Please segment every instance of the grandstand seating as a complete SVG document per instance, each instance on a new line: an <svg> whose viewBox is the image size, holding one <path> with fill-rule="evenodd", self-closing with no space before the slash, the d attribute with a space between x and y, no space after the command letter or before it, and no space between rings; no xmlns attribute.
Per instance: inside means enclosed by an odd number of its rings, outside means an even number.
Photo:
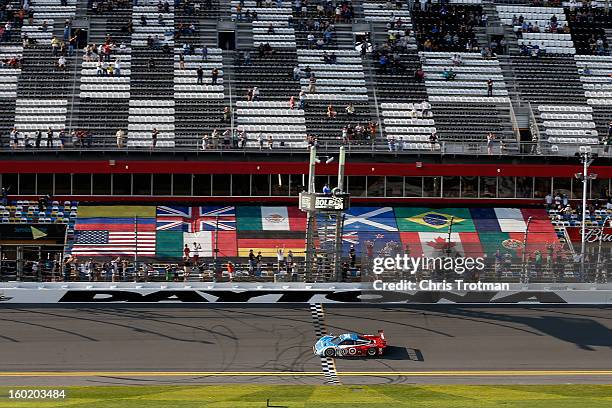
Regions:
<svg viewBox="0 0 612 408"><path fill-rule="evenodd" d="M587 104L593 108L593 116L600 134L606 134L608 123L612 117L612 86L609 74L612 67L612 57L608 56L580 55L576 55L575 58L585 95L587 99Z"/></svg>
<svg viewBox="0 0 612 408"><path fill-rule="evenodd" d="M509 125L509 99L499 62L495 59L486 59L476 53L460 53L462 63L458 65L453 64L452 58L458 53L438 52L422 52L423 68L426 74L425 83L434 114L441 139L448 140L466 140L470 141L484 140L488 132L494 132L499 139L511 139L513 134ZM493 82L493 96L487 96L487 82L490 78ZM445 71L455 73L455 78L448 80L443 77Z"/></svg>
<svg viewBox="0 0 612 408"><path fill-rule="evenodd" d="M515 140L510 103L532 102L542 131L554 143L593 143L606 132L612 113L612 98L606 71L612 64L608 51L605 30L612 25L603 8L591 12L580 6L549 7L507 3L485 8L489 14L511 27L521 15L525 23L540 27L537 33L515 26L519 44L538 45L544 53L536 59L523 54L488 58L475 51L485 48L490 38L479 24L484 11L481 1L456 0L445 5L391 4L382 0L362 0L354 2L354 16L337 18L327 9L292 1L243 1L241 16L237 12L238 0L208 1L201 4L174 2L161 11L156 0L120 2L110 9L92 1L85 9L75 0L61 6L60 0L33 0L34 18L13 26L10 37L0 41L0 137L4 145L13 126L21 132L19 146L25 146L36 130L54 129L53 147L70 146L69 139L60 141L57 131L88 130L92 135L92 147L114 148L116 131L125 130L127 148L150 148L152 128L160 130L157 148L199 148L202 135L230 127L247 128L250 138L247 146L255 146L259 129L264 139L271 133L276 147L302 148L307 136L316 136L318 140L339 143L344 125L377 122L381 125L380 144L385 144L396 120L388 104L418 104L425 100L431 104L439 141L483 143L487 132L494 132L500 139ZM53 37L63 40L65 19L73 20L75 28L88 28L88 42L100 46L109 36L117 45L108 64L120 59L121 75L99 75L96 55L86 60L82 48L66 58L66 70L57 69L58 56L49 45ZM362 56L353 43L352 23L369 23L374 50L383 50L385 43L399 64L391 69L379 69L378 62ZM570 120L545 120L538 106L592 107L588 126L576 129ZM232 18L236 28L238 51L217 49L217 18ZM315 92L308 92L309 78L293 79L293 67L310 68L317 78ZM297 99L300 91L306 91L306 108L287 114L288 99L293 96ZM257 86L261 94L257 102L271 102L270 106L243 105L247 91ZM325 113L330 102L338 113L338 120L327 120ZM443 69L452 67L457 76L450 82L441 77ZM454 53L462 54L463 64L454 67L450 59ZM355 106L355 116L344 115L344 107L350 102ZM259 44L269 44L273 53L258 54ZM487 97L486 80L494 80L493 97ZM327 29L324 46L313 44L307 37L323 38ZM420 83L413 74L422 66L426 80ZM204 69L204 84L197 84L196 68ZM325 63L324 53L337 55L336 63ZM231 108L230 120L222 122L223 107ZM211 69L218 68L218 82L212 85ZM445 29L437 33L440 14L444 15ZM397 135L416 136L426 133L403 131ZM250 64L244 64L243 51L250 51ZM424 51L426 41L433 39L435 47ZM23 59L23 64L7 65L12 58ZM557 30L550 30L552 16L556 17ZM50 147L43 136L40 148ZM445 34L458 36L449 43ZM415 137L410 143L426 143ZM434 128L419 122L423 128ZM21 41L24 34L30 41Z"/></svg>
<svg viewBox="0 0 612 408"><path fill-rule="evenodd" d="M560 143L565 143L585 145L590 144L598 144L599 140L595 124L593 121L592 108L588 106L567 106L545 105L539 105L538 109L545 134L549 143L553 144Z"/></svg>

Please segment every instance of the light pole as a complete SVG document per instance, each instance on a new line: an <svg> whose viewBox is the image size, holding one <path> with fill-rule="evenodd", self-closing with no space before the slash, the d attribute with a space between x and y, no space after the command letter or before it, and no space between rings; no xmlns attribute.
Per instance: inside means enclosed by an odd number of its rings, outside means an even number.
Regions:
<svg viewBox="0 0 612 408"><path fill-rule="evenodd" d="M521 280L520 278L521 283L529 283L529 275L526 264L527 244L529 231L529 227L533 217L530 216L527 221L525 233L523 239L522 261L521 274Z"/></svg>
<svg viewBox="0 0 612 408"><path fill-rule="evenodd" d="M583 172L575 175L577 179L582 180L583 185L582 204L581 240L581 279L584 279L584 273L586 249L586 222L588 181L597 178L596 174L588 175L588 170L593 161L592 152L592 148L589 146L580 146L579 151L581 162L583 165Z"/></svg>
<svg viewBox="0 0 612 408"><path fill-rule="evenodd" d="M605 216L605 218L600 228L600 234L598 238L598 252L596 270L596 283L607 283L607 271L604 272L603 268L601 268L601 257L602 243L604 234L604 230L609 219L612 219L611 215Z"/></svg>

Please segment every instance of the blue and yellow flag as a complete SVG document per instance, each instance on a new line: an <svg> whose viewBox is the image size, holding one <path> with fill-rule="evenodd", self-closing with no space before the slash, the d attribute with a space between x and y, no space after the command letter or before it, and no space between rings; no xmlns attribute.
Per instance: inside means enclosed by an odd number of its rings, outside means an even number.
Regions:
<svg viewBox="0 0 612 408"><path fill-rule="evenodd" d="M396 207L395 210L397 225L400 231L405 232L442 232L447 230L452 222L452 232L475 232L476 230L468 208L456 208L434 209L415 207Z"/></svg>

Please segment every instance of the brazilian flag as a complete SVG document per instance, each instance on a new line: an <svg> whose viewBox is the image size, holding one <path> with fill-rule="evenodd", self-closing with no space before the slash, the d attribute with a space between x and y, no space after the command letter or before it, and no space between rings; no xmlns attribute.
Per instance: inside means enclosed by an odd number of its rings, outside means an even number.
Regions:
<svg viewBox="0 0 612 408"><path fill-rule="evenodd" d="M416 207L395 207L395 214L398 227L401 232L446 232L452 223L452 232L477 232L469 210L466 208L450 208L436 209Z"/></svg>

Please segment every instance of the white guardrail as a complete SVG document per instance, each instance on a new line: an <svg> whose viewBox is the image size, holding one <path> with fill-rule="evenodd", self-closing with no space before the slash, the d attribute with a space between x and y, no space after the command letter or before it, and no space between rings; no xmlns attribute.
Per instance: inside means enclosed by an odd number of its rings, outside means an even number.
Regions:
<svg viewBox="0 0 612 408"><path fill-rule="evenodd" d="M295 283L269 284L247 283L130 283L95 282L65 283L8 282L0 284L0 305L21 304L77 304L81 303L96 304L176 304L236 303L265 304L313 303L329 303L384 304L388 303L437 304L457 303L464 304L612 304L612 284L505 284L497 290L485 287L464 290L436 290L407 290L405 286L391 286L391 290L376 290L372 283L321 283L315 284Z"/></svg>

